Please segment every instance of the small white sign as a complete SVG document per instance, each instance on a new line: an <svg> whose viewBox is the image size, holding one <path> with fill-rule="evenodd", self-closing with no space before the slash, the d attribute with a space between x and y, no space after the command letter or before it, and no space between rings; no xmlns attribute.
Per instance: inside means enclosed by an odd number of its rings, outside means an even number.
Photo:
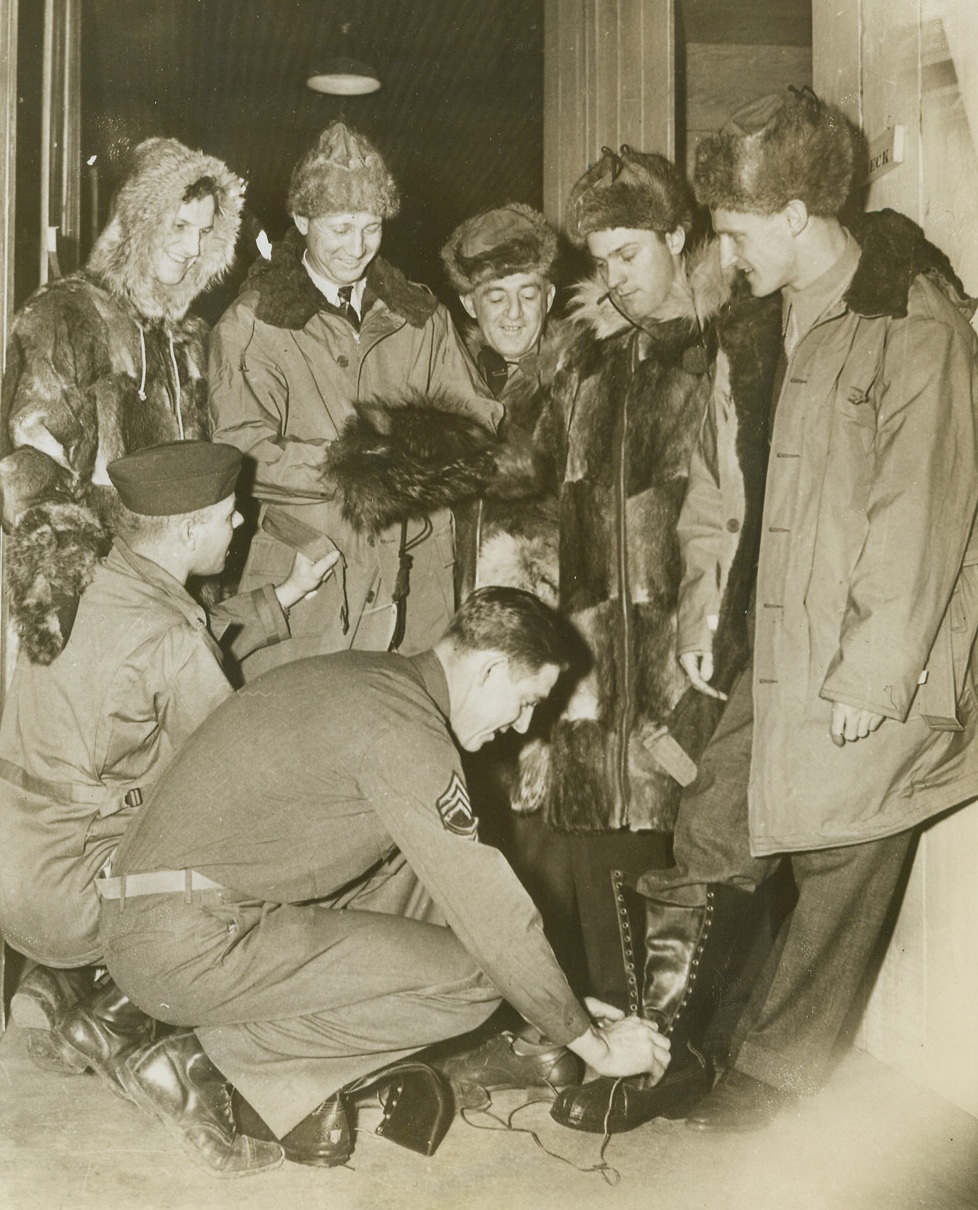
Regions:
<svg viewBox="0 0 978 1210"><path fill-rule="evenodd" d="M869 171L866 179L868 183L872 183L904 161L905 127L901 124L889 128L869 145Z"/></svg>

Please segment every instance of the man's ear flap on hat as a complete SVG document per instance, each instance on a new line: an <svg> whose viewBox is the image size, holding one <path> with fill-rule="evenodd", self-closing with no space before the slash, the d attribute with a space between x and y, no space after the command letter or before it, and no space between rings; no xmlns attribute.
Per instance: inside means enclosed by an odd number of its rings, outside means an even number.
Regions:
<svg viewBox="0 0 978 1210"><path fill-rule="evenodd" d="M666 245L670 253L675 256L679 255L684 249L686 241L686 231L681 225L670 232L666 232L664 237Z"/></svg>
<svg viewBox="0 0 978 1210"><path fill-rule="evenodd" d="M556 286L552 283L548 282L546 285L546 313L549 314L553 304L556 294Z"/></svg>
<svg viewBox="0 0 978 1210"><path fill-rule="evenodd" d="M308 236L309 226L309 220L307 216L297 214L293 214L292 217L295 225L300 234L304 237Z"/></svg>
<svg viewBox="0 0 978 1210"><path fill-rule="evenodd" d="M471 293L459 295L460 301L467 314L473 319L477 319L474 301L474 295Z"/></svg>

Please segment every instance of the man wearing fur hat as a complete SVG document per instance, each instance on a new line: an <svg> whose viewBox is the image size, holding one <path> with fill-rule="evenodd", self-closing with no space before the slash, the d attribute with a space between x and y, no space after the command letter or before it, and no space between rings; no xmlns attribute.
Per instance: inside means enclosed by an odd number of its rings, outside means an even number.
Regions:
<svg viewBox="0 0 978 1210"><path fill-rule="evenodd" d="M729 704L679 812L672 869L648 871L637 883L646 900L645 1005L680 1015L698 995L703 946L725 916L725 901L758 888L787 860L799 893L735 1031L729 1068L688 1119L701 1132L761 1129L798 1096L821 1088L854 1010L898 888L916 825L978 794L976 670L972 651L978 619L978 464L976 339L968 321L974 309L948 262L913 223L892 211L838 218L861 165L856 133L842 113L807 90L767 100L697 148L696 187L711 212L725 263L743 273L754 295L780 294L785 362L773 417L757 580L753 663L731 689ZM705 618L717 593L702 574L737 509L725 494L722 473L697 473L695 463L682 521L687 557L685 667L703 689L713 648ZM554 1108L561 1119L582 1129L605 1130L612 1088L598 1080ZM640 1083L617 1088L611 1130L626 1130L661 1112L662 1103ZM676 963L676 937L687 938L685 964ZM662 1030L671 1032L664 1012L653 1013Z"/></svg>
<svg viewBox="0 0 978 1210"><path fill-rule="evenodd" d="M378 255L384 222L398 214L398 189L377 149L363 136L335 121L293 171L288 203L296 229L272 249L271 261L257 261L237 300L217 324L211 342L209 389L216 436L235 445L255 463L254 492L262 506L241 584L247 588L290 566L295 549L341 551L342 570L318 595L292 611L292 640L252 657L243 667L246 680L276 663L345 648L420 650L441 632L454 610L452 504L458 485L446 473L431 492L419 491L404 456L415 446L437 449L446 469L452 465L451 426L492 432L504 410L491 397L465 352L446 309L424 288L410 282ZM346 432L356 443L364 461L340 485L333 470L337 439ZM389 437L391 458L380 459L370 446L375 424Z"/></svg>
<svg viewBox="0 0 978 1210"><path fill-rule="evenodd" d="M107 463L137 448L174 439L207 437L204 323L187 312L195 298L232 264L244 185L222 162L170 139L152 138L136 147L131 172L118 191L111 220L98 238L84 269L44 286L31 297L13 322L4 377L0 470L3 527L7 534L6 567L14 617L26 654L35 661L50 662L64 646L74 602L91 577L97 557L106 553L111 537L111 508L116 495L106 474Z"/></svg>
<svg viewBox="0 0 978 1210"><path fill-rule="evenodd" d="M456 227L441 251L448 279L474 324L465 340L492 394L505 405L506 413L498 434L508 453L498 458L498 471L478 502L457 514L459 575L462 596L479 584L505 584L525 588L554 605L557 592L556 506L554 497L540 494L530 473L532 437L554 370L566 326L549 318L556 291L554 283L558 249L556 233L538 211L516 202L474 215Z"/></svg>
<svg viewBox="0 0 978 1210"><path fill-rule="evenodd" d="M188 577L220 574L234 529L241 523L234 496L242 455L231 446L190 439L149 447L109 463L106 474L119 496L114 512L115 542L80 599L65 650L47 665L20 656L0 721L0 930L8 943L37 962L21 983L11 1005L15 1022L28 1031L28 1051L37 1064L51 1071L80 1072L91 1066L111 1084L119 1062L145 1036L150 1023L105 976L93 985L94 967L103 961L98 932L97 878L111 860L119 840L173 756L211 711L233 691L221 668L224 652L238 656L288 637L287 611L327 576L333 561L311 564L300 555L285 582L226 600L208 614L184 589Z"/></svg>

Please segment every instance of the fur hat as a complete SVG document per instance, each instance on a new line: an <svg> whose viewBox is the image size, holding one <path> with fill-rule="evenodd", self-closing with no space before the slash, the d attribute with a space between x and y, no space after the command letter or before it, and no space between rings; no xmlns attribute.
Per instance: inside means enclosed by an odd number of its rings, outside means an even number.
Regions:
<svg viewBox="0 0 978 1210"><path fill-rule="evenodd" d="M97 239L85 267L114 293L128 297L144 319L180 320L196 297L228 269L233 262L244 197L244 182L221 161L170 138L151 138L140 143L133 152L129 174L116 193L111 219ZM214 197L216 209L213 230L203 239L200 254L179 284L163 285L155 279L154 268L162 234L169 232L172 218L184 202L207 193Z"/></svg>
<svg viewBox="0 0 978 1210"><path fill-rule="evenodd" d="M719 132L701 141L696 152L695 184L698 200L710 208L762 214L776 214L794 198L803 201L814 216L835 216L842 210L853 185L861 155L860 135L841 110L822 101L810 88L788 89L785 93L756 100L736 112Z"/></svg>
<svg viewBox="0 0 978 1210"><path fill-rule="evenodd" d="M575 245L582 246L591 232L616 228L645 229L666 233L681 227L688 230L691 223L693 200L689 187L681 171L667 159L659 154L638 152L623 144L618 154L606 147L602 148L602 158L578 179L571 192L568 203L567 234Z"/></svg>
<svg viewBox="0 0 978 1210"><path fill-rule="evenodd" d="M478 285L518 273L535 274L552 282L557 256L557 234L538 211L522 203L513 203L472 216L455 229L441 250L441 255L452 288L461 295L471 294Z"/></svg>
<svg viewBox="0 0 978 1210"><path fill-rule="evenodd" d="M399 212L400 201L397 187L378 150L366 137L350 129L342 121L335 121L321 133L316 146L293 168L288 197L289 212L311 218L333 213L369 212L385 219L393 218Z"/></svg>

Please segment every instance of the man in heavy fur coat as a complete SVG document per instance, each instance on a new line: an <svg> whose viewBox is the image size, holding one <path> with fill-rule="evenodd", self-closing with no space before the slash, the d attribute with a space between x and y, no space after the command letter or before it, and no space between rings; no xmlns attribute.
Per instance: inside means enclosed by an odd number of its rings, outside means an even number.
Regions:
<svg viewBox="0 0 978 1210"><path fill-rule="evenodd" d="M379 256L384 221L396 215L400 204L396 185L376 147L362 135L335 121L293 171L288 202L296 229L255 264L238 297L213 330L210 352L210 399L216 438L237 446L254 463L254 493L262 507L240 586L246 590L288 571L297 549L317 557L330 550L341 551L339 571L317 595L299 604L290 614L291 640L250 657L242 666L246 681L274 664L347 648L417 652L436 640L454 611L453 534L448 505L454 502L452 424L491 435L503 411L482 382L443 305ZM412 477L408 454L419 445L431 453L444 474L422 486ZM383 458L373 445L373 419L389 442ZM353 444L356 451L344 477L337 458Z"/></svg>
<svg viewBox="0 0 978 1210"><path fill-rule="evenodd" d="M107 463L139 448L177 439L208 437L204 365L206 325L187 311L196 297L231 265L240 219L244 185L222 162L171 139L153 138L135 148L132 171L117 193L112 216L82 270L40 288L13 321L3 382L0 473L3 527L7 533L7 566L14 619L28 658L49 663L63 647L77 597L91 579L97 558L107 552L111 538L111 510L116 496L106 473Z"/></svg>
<svg viewBox="0 0 978 1210"><path fill-rule="evenodd" d="M565 845L584 935L590 992L625 1009L631 1000L622 962L612 870L638 873L664 861L682 781L717 723L720 702L692 690L676 658L676 611L681 570L677 526L692 452L718 378L741 422L738 454L749 511L724 616L715 680L724 689L747 655L743 627L765 456L766 406L777 350L777 316L769 304L732 299L713 248L686 250L692 204L683 176L665 158L624 149L606 154L575 186L569 204L569 232L578 244L586 242L599 273L577 291L576 335L559 363L535 439L542 466L559 498L559 603L587 639L595 661L545 741L525 750L518 798L522 809L542 810L552 829L571 834ZM723 346L722 373L717 372L718 341Z"/></svg>

